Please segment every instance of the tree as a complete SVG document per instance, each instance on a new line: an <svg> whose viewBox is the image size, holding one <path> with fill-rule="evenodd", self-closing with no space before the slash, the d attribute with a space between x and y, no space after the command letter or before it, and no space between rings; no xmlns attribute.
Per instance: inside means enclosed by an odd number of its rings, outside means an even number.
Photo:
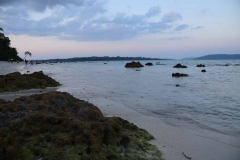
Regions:
<svg viewBox="0 0 240 160"><path fill-rule="evenodd" d="M23 54L25 55L24 59L28 56L33 56L31 55L33 54L28 51L27 51Z"/></svg>

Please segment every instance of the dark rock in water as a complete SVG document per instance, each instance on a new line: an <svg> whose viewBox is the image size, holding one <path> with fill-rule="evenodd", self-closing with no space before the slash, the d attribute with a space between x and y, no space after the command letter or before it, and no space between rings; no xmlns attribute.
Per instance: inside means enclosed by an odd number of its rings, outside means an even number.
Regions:
<svg viewBox="0 0 240 160"><path fill-rule="evenodd" d="M132 61L134 62L126 63L125 67L128 68L137 68L144 67L140 62L136 62Z"/></svg>
<svg viewBox="0 0 240 160"><path fill-rule="evenodd" d="M150 62L149 62L144 65L148 66L150 66L154 65Z"/></svg>
<svg viewBox="0 0 240 160"><path fill-rule="evenodd" d="M161 152L154 146L148 143L148 141L154 138L146 130L138 128L137 126L125 120L118 117L104 117L100 110L92 104L85 101L74 98L73 96L65 92L51 92L47 93L21 97L11 102L11 101L0 103L0 159L9 159L13 160L26 159L54 159L97 159L101 160L110 159L161 159Z"/></svg>
<svg viewBox="0 0 240 160"><path fill-rule="evenodd" d="M224 66L229 66L229 64L225 64Z"/></svg>
<svg viewBox="0 0 240 160"><path fill-rule="evenodd" d="M202 72L206 72L205 68L204 70L200 71Z"/></svg>
<svg viewBox="0 0 240 160"><path fill-rule="evenodd" d="M240 64L236 64L233 66L240 66Z"/></svg>
<svg viewBox="0 0 240 160"><path fill-rule="evenodd" d="M205 65L203 64L199 64L195 67L205 67Z"/></svg>
<svg viewBox="0 0 240 160"><path fill-rule="evenodd" d="M188 74L180 73L172 73L172 77L184 77L188 76Z"/></svg>
<svg viewBox="0 0 240 160"><path fill-rule="evenodd" d="M182 65L179 63L172 68L187 68L187 66Z"/></svg>
<svg viewBox="0 0 240 160"><path fill-rule="evenodd" d="M23 89L41 88L50 87L55 87L60 85L60 83L51 78L46 75L44 75L42 71L38 71L40 72L35 72L31 74L23 74L22 76L20 72L18 72L10 73L4 76L5 75L0 76L0 92L15 91L17 91Z"/></svg>
<svg viewBox="0 0 240 160"><path fill-rule="evenodd" d="M179 87L181 85L177 84L176 83L176 87Z"/></svg>

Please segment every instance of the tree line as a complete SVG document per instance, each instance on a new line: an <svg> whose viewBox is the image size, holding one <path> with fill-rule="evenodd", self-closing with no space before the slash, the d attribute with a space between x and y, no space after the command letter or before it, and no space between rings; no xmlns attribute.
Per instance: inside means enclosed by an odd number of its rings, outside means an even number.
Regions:
<svg viewBox="0 0 240 160"><path fill-rule="evenodd" d="M8 36L7 38L4 34L4 31L1 27L0 30L0 61L6 61L10 60L17 61L22 61L23 59L18 56L18 53L16 48L12 47L11 46L11 41Z"/></svg>

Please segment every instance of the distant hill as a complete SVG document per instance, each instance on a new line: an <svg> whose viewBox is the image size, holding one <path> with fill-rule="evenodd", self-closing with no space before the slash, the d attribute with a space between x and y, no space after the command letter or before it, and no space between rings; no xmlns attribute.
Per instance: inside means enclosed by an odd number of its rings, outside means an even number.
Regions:
<svg viewBox="0 0 240 160"><path fill-rule="evenodd" d="M193 59L195 60L229 60L240 59L240 54L215 54L211 55L208 55L196 58Z"/></svg>
<svg viewBox="0 0 240 160"><path fill-rule="evenodd" d="M121 56L114 57L110 57L106 56L102 57L92 56L94 57L80 57L64 59L56 59L40 60L36 60L40 62L40 61L45 62L69 62L86 61L131 61L148 60L168 60L166 59L153 58L137 57L119 57Z"/></svg>

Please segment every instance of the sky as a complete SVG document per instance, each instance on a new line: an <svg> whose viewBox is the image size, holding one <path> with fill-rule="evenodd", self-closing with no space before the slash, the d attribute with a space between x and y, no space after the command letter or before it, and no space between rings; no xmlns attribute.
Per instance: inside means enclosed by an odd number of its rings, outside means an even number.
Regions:
<svg viewBox="0 0 240 160"><path fill-rule="evenodd" d="M193 0L91 0L0 0L0 28L4 28L4 34L10 38L11 42L11 46L17 48L20 57L24 57L24 52L29 50L32 54L32 59L67 58L78 57L101 56L118 56L162 58L166 58L179 59L187 57L197 57L209 54L240 54L240 0L200 0L202 1Z"/></svg>

